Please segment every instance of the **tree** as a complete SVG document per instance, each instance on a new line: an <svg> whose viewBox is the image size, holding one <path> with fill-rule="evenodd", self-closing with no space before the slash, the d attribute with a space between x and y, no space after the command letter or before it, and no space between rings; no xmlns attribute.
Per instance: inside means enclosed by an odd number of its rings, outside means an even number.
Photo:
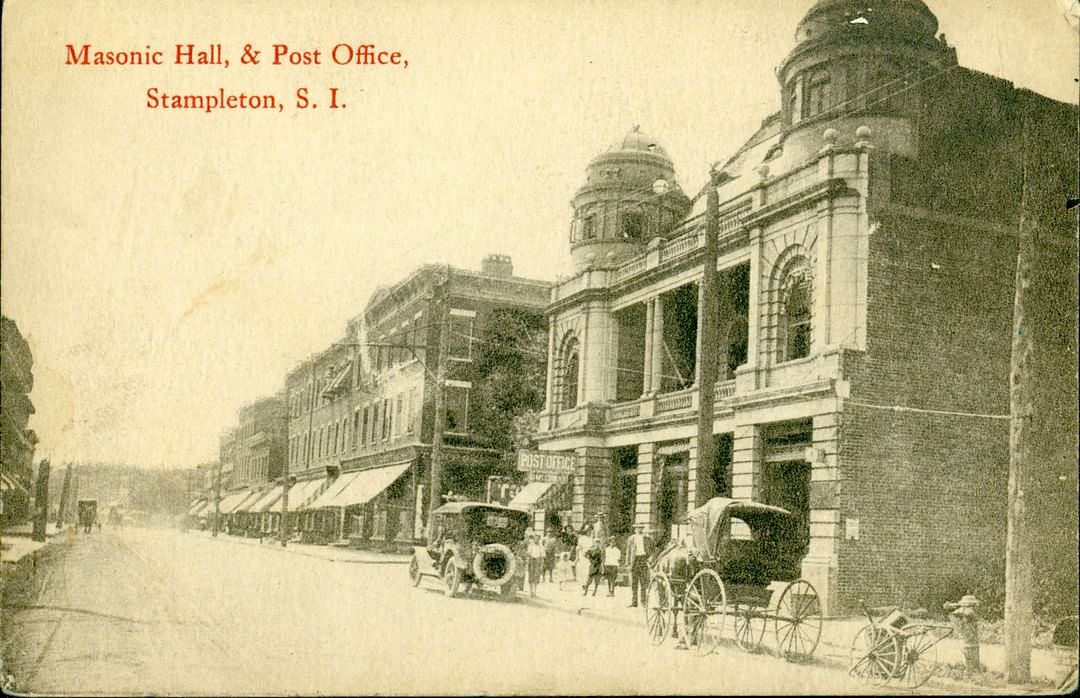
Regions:
<svg viewBox="0 0 1080 698"><path fill-rule="evenodd" d="M479 334L474 368L476 377L473 393L474 434L481 446L507 451L530 447L538 424L538 414L544 405L547 358L546 353L547 326L543 314L512 308L499 308L490 313Z"/></svg>

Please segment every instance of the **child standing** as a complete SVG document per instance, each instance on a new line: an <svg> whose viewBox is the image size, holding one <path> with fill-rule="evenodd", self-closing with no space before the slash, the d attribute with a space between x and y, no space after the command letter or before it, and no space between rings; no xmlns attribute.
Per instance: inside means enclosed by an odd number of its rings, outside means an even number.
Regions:
<svg viewBox="0 0 1080 698"><path fill-rule="evenodd" d="M618 569L621 559L621 551L617 545L615 537L608 537L607 546L604 551L604 574L607 580L608 586L608 596L611 597L615 595L615 587L617 579Z"/></svg>
<svg viewBox="0 0 1080 698"><path fill-rule="evenodd" d="M584 588L583 595L587 595L590 584L593 584L593 596L595 596L602 578L602 572L603 552L600 547L600 541L594 540L589 550L585 553L585 557L588 563L588 576Z"/></svg>

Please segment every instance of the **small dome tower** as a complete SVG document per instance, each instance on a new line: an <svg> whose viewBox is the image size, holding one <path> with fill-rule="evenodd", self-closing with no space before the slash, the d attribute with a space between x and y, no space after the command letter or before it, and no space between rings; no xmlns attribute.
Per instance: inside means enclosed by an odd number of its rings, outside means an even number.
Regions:
<svg viewBox="0 0 1080 698"><path fill-rule="evenodd" d="M674 165L663 148L635 126L627 135L591 161L587 168L587 179L572 201L574 214L570 233L571 251L575 265L580 268L590 265L609 266L644 250L649 240L663 235L682 219L690 207L690 201L675 182Z"/></svg>

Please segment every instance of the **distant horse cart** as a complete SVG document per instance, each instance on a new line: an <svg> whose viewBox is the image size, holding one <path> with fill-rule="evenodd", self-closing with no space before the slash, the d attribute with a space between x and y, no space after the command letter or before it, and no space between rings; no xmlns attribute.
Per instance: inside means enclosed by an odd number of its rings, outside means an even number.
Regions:
<svg viewBox="0 0 1080 698"><path fill-rule="evenodd" d="M822 628L821 605L817 592L809 582L799 578L801 563L808 549L808 540L797 518L784 509L752 501L716 497L688 514L689 539L669 543L653 560L645 607L646 626L653 643L658 645L671 635L705 655L713 651L720 641L727 615L732 617L736 645L747 651L758 651L768 630L772 629L779 654L789 661L807 660L817 648Z"/></svg>

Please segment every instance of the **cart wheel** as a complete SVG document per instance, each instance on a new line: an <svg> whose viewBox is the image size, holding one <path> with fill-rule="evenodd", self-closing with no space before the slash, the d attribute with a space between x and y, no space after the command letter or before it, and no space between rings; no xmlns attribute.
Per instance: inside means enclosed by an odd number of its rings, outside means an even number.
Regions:
<svg viewBox="0 0 1080 698"><path fill-rule="evenodd" d="M662 574L656 574L651 579L646 590L645 608L646 626L653 644L658 645L662 644L669 633L674 620L672 590L666 576Z"/></svg>
<svg viewBox="0 0 1080 698"><path fill-rule="evenodd" d="M734 628L736 644L746 652L759 652L767 625L766 617L757 606L747 603L736 604L734 615Z"/></svg>
<svg viewBox="0 0 1080 698"><path fill-rule="evenodd" d="M819 598L813 586L807 581L800 579L788 584L781 595L777 606L775 628L778 651L787 661L805 661L812 655L820 639L822 622Z"/></svg>
<svg viewBox="0 0 1080 698"><path fill-rule="evenodd" d="M880 626L868 624L860 629L852 641L849 674L877 686L883 686L892 678L902 660L900 642L894 633Z"/></svg>
<svg viewBox="0 0 1080 698"><path fill-rule="evenodd" d="M419 563L415 555L414 555L410 561L408 573L413 586L419 586L422 578L419 568Z"/></svg>
<svg viewBox="0 0 1080 698"><path fill-rule="evenodd" d="M460 571L454 563L453 559L451 558L446 561L443 571L442 578L445 585L445 593L448 597L453 598L457 596L461 576Z"/></svg>
<svg viewBox="0 0 1080 698"><path fill-rule="evenodd" d="M918 688L927 682L940 668L938 661L938 644L952 629L936 625L915 623L907 626L902 631L903 638L900 644L902 662L897 677L901 686L910 689Z"/></svg>
<svg viewBox="0 0 1080 698"><path fill-rule="evenodd" d="M690 645L701 655L708 654L715 650L723 631L727 605L725 587L719 575L711 569L703 569L694 576L687 588L683 604L683 621L685 636Z"/></svg>

